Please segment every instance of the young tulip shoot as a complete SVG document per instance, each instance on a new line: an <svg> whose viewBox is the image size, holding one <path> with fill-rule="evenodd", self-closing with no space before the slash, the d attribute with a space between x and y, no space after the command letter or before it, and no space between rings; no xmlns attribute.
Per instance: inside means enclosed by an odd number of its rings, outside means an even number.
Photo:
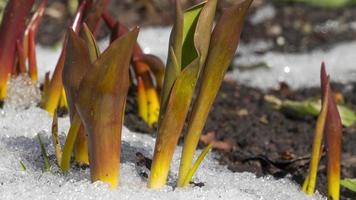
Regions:
<svg viewBox="0 0 356 200"><path fill-rule="evenodd" d="M184 140L184 143L179 173L178 186L184 186L187 184L184 180L192 166L192 162L195 150L212 104L216 96L223 79L225 73L235 53L238 44L245 16L253 0L245 0L225 10L216 25L213 31L208 49L207 59L204 67L202 70L200 86L196 99L192 107L192 111L188 123L188 130Z"/></svg>
<svg viewBox="0 0 356 200"><path fill-rule="evenodd" d="M128 80L128 71L132 50L138 34L138 28L119 38L112 43L107 50L102 53L95 62L93 62L88 70L79 82L79 87L77 96L74 102L76 108L84 125L84 127L88 134L89 158L90 162L91 180L94 182L98 180L109 183L112 188L117 186L119 181L120 148L121 144L121 131L122 127L124 110L129 81ZM77 46L73 45L74 51L80 54L81 49ZM73 33L74 40L82 40Z"/></svg>
<svg viewBox="0 0 356 200"><path fill-rule="evenodd" d="M340 115L338 111L334 97L333 93L330 89L329 95L324 98L328 98L328 109L326 122L325 126L325 130L327 159L327 170L328 192L328 198L335 200L339 200L340 194L340 182L341 150L342 127ZM327 77L324 64L323 62L321 73L321 77L322 87L327 87ZM323 91L322 97L328 95Z"/></svg>
<svg viewBox="0 0 356 200"><path fill-rule="evenodd" d="M199 75L205 61L210 39L211 31L216 8L217 0L211 0L207 2L200 4L189 9L182 13L180 6L179 1L176 1L176 21L172 30L170 41L169 54L161 98L161 106L157 139L152 163L151 172L149 178L148 187L153 188L159 188L165 185L169 170L171 160L185 121L191 103L195 88Z"/></svg>
<svg viewBox="0 0 356 200"><path fill-rule="evenodd" d="M340 195L340 161L341 147L342 129L341 120L336 104L333 92L330 87L329 79L326 73L325 66L323 62L321 69L321 97L323 105L321 112L318 118L314 139L311 162L310 163L309 173L307 176L303 186L303 191L310 195L314 193L318 166L319 161L321 156L323 136L325 135L325 146L327 154L327 166L328 194L328 198L334 200L338 200Z"/></svg>
<svg viewBox="0 0 356 200"><path fill-rule="evenodd" d="M321 111L317 120L316 126L314 134L314 138L312 148L312 152L310 164L309 169L309 173L306 178L304 182L302 190L307 194L310 195L314 193L319 163L320 158L321 158L323 138L324 138L324 132L327 115L328 109L328 98L330 89L329 82L327 79L327 86L323 88L326 90L322 93L325 93L324 99L321 101L323 102Z"/></svg>

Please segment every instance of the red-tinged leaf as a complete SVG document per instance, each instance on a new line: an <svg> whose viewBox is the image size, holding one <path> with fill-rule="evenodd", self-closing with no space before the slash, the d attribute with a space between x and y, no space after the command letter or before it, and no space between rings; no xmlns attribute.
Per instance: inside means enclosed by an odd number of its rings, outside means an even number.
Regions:
<svg viewBox="0 0 356 200"><path fill-rule="evenodd" d="M138 29L135 29L112 43L100 56L94 64L92 68L87 72L80 84L78 98L76 102L76 107L80 115L89 136L89 149L91 176L93 182L99 180L109 183L112 187L116 187L118 183L120 156L121 134L124 110L129 83L128 76L128 72L131 55L138 33Z"/></svg>
<svg viewBox="0 0 356 200"><path fill-rule="evenodd" d="M329 101L327 97L329 95L330 91L329 80L327 79L322 81L322 84L326 84L320 87L324 90L320 93L325 94L324 99L320 99L322 100L322 107L318 117L314 133L314 137L313 141L311 159L309 168L309 172L304 182L302 190L307 194L310 195L314 194L315 188L317 175L318 171L319 163L321 156L323 144L324 139L325 125L327 118L328 109Z"/></svg>
<svg viewBox="0 0 356 200"><path fill-rule="evenodd" d="M162 88L164 76L165 66L161 59L156 56L149 54L144 54L139 61L143 62L147 64L151 70L155 78L156 82L156 87L160 95L160 92Z"/></svg>
<svg viewBox="0 0 356 200"><path fill-rule="evenodd" d="M65 61L62 77L65 90L68 102L69 110L71 119L75 118L78 113L74 105L77 98L77 94L79 93L79 86L84 76L90 68L93 62L96 60L100 53L96 45L96 43L87 26L84 24L83 34L84 40L79 37L73 30L69 30L68 39L67 50L66 48L67 55ZM89 164L87 138L86 133L82 124L81 123L77 136L74 148L75 161L80 165L85 165Z"/></svg>
<svg viewBox="0 0 356 200"><path fill-rule="evenodd" d="M25 27L25 23L27 18L31 11L34 1L34 0L19 1L17 0L9 0L4 12L4 14L0 28L0 100L2 100L6 97L7 93L7 81L10 74L14 66L16 51L16 41L22 37Z"/></svg>
<svg viewBox="0 0 356 200"><path fill-rule="evenodd" d="M38 77L37 72L37 66L36 53L35 36L34 30L30 29L29 32L28 38L29 46L28 57L29 75L32 81L37 82Z"/></svg>
<svg viewBox="0 0 356 200"><path fill-rule="evenodd" d="M26 71L25 56L22 43L21 44L20 40L17 40L16 45L17 56L18 60L19 68L19 72L22 74L26 73L27 69Z"/></svg>
<svg viewBox="0 0 356 200"><path fill-rule="evenodd" d="M328 190L328 197L333 200L338 200L340 195L340 177L341 155L342 128L342 125L340 115L336 105L333 93L331 89L329 93L325 98L328 98L328 107L327 118L325 126L326 145L327 153L327 161L328 159L327 168ZM326 76L325 65L322 65L321 76L322 88L329 87ZM325 90L323 90L323 95L326 95Z"/></svg>
<svg viewBox="0 0 356 200"><path fill-rule="evenodd" d="M108 4L109 4L110 0L89 0L88 3L87 8L84 15L84 22L88 25L89 31L90 29L94 36L95 35L96 35L99 29L98 29L100 26L100 22L102 14L107 8Z"/></svg>
<svg viewBox="0 0 356 200"><path fill-rule="evenodd" d="M91 66L90 57L89 53L88 48L84 40L79 37L73 30L69 29L68 34L68 42L66 48L67 55L65 59L62 76L63 83L67 98L70 114L71 118L76 111L75 107L75 103L79 90L79 86L85 74L87 73Z"/></svg>
<svg viewBox="0 0 356 200"><path fill-rule="evenodd" d="M87 5L87 1L82 1L82 2L79 7L74 18L72 22L71 27L74 31L74 32L78 33L80 29L80 25L82 24L84 12Z"/></svg>
<svg viewBox="0 0 356 200"><path fill-rule="evenodd" d="M65 51L67 43L67 35L64 41L63 48L57 63L53 74L49 85L47 95L43 96L42 103L42 107L50 113L53 113L57 108L60 98L63 87L62 80L62 74L66 53L66 51ZM77 11L74 19L71 25L71 29L78 34L82 20L84 10L86 5L86 1L83 1L80 5Z"/></svg>
<svg viewBox="0 0 356 200"><path fill-rule="evenodd" d="M31 19L26 28L23 38L23 44L24 52L26 57L25 57L27 60L29 48L29 43L28 39L29 35L29 31L32 30L34 35L36 35L38 28L42 20L47 3L47 0L42 0L34 14L33 14Z"/></svg>

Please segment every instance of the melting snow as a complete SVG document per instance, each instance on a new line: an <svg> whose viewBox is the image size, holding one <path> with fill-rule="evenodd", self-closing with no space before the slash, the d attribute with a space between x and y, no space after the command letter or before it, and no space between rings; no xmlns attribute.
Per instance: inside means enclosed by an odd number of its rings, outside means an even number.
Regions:
<svg viewBox="0 0 356 200"><path fill-rule="evenodd" d="M215 154L210 154L203 162L194 179L195 182L202 182L206 185L202 187L191 187L183 189L174 189L172 182L176 179L179 162L180 146L175 152L170 175L170 185L160 190L151 190L146 188L146 180L139 175L139 170L135 165L135 152L140 152L151 158L155 139L148 135L133 133L124 127L123 131L121 177L120 188L110 191L106 184L98 182L91 185L90 181L89 170L74 168L67 174L62 174L55 164L53 147L51 141L50 134L51 118L48 113L38 107L31 107L24 110L9 108L1 111L0 119L0 199L37 199L44 199L48 200L55 199L128 199L132 200L151 199L173 200L178 199L224 199L259 200L263 199L284 200L323 199L319 196L310 198L301 193L299 187L287 179L276 180L270 177L256 178L252 173L234 173L219 165L214 158ZM37 133L40 133L50 158L51 172L43 172L43 162L40 149L36 137ZM64 141L65 133L69 126L69 118L60 118L59 121L62 144ZM20 161L26 166L27 170L23 172Z"/></svg>

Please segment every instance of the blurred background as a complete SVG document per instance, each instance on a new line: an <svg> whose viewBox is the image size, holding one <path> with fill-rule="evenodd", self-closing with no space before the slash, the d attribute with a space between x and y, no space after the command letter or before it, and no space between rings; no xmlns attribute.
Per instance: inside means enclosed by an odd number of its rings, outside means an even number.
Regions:
<svg viewBox="0 0 356 200"><path fill-rule="evenodd" d="M334 81L345 83L355 80L356 74L355 59L352 52L356 52L356 26L356 0L254 0L244 27L239 52L231 66L228 76L237 80L241 83L264 89L279 87L280 83L285 83L294 88L300 88L318 85L319 69L321 61L325 61ZM110 13L116 17L123 23L130 27L138 26L142 27L139 40L146 53L153 53L165 60L170 29L174 17L172 0L111 0L109 7ZM38 33L37 42L42 46L53 47L60 47L67 26L77 7L78 0L49 0L44 19ZM219 0L218 13L224 8L240 0ZM181 0L185 9L201 0ZM100 39L106 38L109 32L104 25L99 34ZM0 0L0 12L2 12L7 0Z"/></svg>
<svg viewBox="0 0 356 200"><path fill-rule="evenodd" d="M356 0L255 0L247 20L242 37L243 42L251 42L260 40L264 40L270 44L269 49L286 52L300 52L309 51L316 48L328 48L336 43L355 39L356 35L356 7L352 6ZM174 12L171 0L111 0L109 8L110 12L126 25L131 26L151 27L152 26L171 26ZM65 31L66 25L73 14L77 4L77 0L49 0L43 25L41 27L38 39L39 43L45 45L51 45L61 39ZM235 0L220 0L219 5L219 12L224 7L231 5ZM201 0L182 0L185 9ZM0 0L0 12L2 12L7 0ZM101 35L105 36L105 30Z"/></svg>

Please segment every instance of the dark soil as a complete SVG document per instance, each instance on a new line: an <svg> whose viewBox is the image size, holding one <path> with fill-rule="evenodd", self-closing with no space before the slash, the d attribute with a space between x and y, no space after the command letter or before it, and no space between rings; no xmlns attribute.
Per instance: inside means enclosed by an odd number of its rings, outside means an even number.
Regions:
<svg viewBox="0 0 356 200"><path fill-rule="evenodd" d="M319 96L319 88L311 88L295 91L289 90L285 85L279 90L264 92L254 88L238 85L234 82L229 81L225 81L222 86L217 98L214 104L204 130L204 134L211 132L215 133L216 139L232 145L232 150L227 152L222 150L216 150L219 154L221 164L227 165L230 170L237 172L249 171L259 176L271 175L277 178L289 177L301 185L307 172L310 156L313 133L316 120L312 117L299 118L292 116L287 116L280 111L273 108L270 103L265 102L264 97L267 94L272 94L284 99L303 100ZM342 178L356 177L356 148L353 147L356 140L356 126L348 128L344 128L343 133L342 158ZM134 131L154 133L153 129L147 127L143 121L138 118L136 108L133 88L128 99L125 125ZM356 82L352 88L337 84L333 84L334 91L340 91L344 95L345 103L352 107L356 107ZM319 170L319 176L317 182L317 190L326 195L326 181L325 158L323 158ZM342 189L342 199L355 199L355 193Z"/></svg>

